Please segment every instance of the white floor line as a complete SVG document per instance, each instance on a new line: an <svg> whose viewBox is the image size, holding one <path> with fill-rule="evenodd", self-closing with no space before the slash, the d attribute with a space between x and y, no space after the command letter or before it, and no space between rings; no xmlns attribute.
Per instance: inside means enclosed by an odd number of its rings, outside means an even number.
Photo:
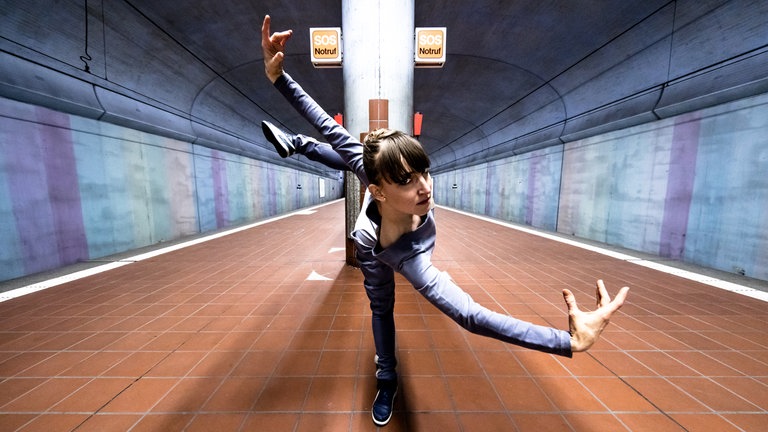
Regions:
<svg viewBox="0 0 768 432"><path fill-rule="evenodd" d="M241 226L185 242L162 248L98 266L25 286L4 292L0 292L0 302L2 302L43 290L65 283L97 274L147 259L184 248L222 237L292 216L313 214L318 208L335 203L340 200L333 201L282 215L250 224Z"/></svg>
<svg viewBox="0 0 768 432"><path fill-rule="evenodd" d="M713 277L669 266L645 259L583 243L570 239L527 228L455 209L442 206L437 207L471 217L545 238L592 251L608 256L642 266L665 273L670 274L725 290L768 302L768 292L766 292Z"/></svg>

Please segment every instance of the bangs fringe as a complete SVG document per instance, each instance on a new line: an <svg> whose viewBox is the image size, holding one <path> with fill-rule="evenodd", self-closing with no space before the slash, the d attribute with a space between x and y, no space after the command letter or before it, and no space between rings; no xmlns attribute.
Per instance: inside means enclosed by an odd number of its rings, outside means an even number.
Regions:
<svg viewBox="0 0 768 432"><path fill-rule="evenodd" d="M404 183L409 179L413 173L422 173L427 172L430 166L430 160L419 143L412 138L403 134L403 135L391 138L389 144L382 147L379 157L379 173L392 183Z"/></svg>

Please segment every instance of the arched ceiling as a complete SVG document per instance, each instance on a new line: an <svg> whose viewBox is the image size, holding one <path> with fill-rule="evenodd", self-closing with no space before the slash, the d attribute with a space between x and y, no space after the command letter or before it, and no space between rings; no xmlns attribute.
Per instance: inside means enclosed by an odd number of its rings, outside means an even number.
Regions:
<svg viewBox="0 0 768 432"><path fill-rule="evenodd" d="M437 172L534 150L590 135L669 116L768 90L768 0L633 0L609 2L602 0L503 1L499 0L415 0L415 25L448 27L447 59L444 68L414 71L414 109L425 114L421 138ZM309 63L309 27L341 27L341 0L320 0L311 2L232 0L189 0L182 2L147 0L84 1L6 0L0 3L0 95L122 124L306 170L319 169L305 158L279 159L264 140L259 126L262 119L280 123L294 133L316 134L290 108L264 77L260 46L260 25L265 13L273 16L273 29L294 29L287 55L287 69L329 113L344 112L342 69L316 69Z"/></svg>

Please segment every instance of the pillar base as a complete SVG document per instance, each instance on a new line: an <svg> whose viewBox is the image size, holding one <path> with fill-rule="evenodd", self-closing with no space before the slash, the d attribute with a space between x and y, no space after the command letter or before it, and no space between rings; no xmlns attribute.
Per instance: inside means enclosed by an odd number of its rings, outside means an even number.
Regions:
<svg viewBox="0 0 768 432"><path fill-rule="evenodd" d="M355 255L355 245L353 240L347 237L345 246L346 252L346 264L350 266L358 268L360 267Z"/></svg>
<svg viewBox="0 0 768 432"><path fill-rule="evenodd" d="M355 255L355 246L354 242L349 236L354 228L362 204L361 187L360 182L355 175L347 171L344 178L345 192L345 239L346 261L349 266L359 267Z"/></svg>

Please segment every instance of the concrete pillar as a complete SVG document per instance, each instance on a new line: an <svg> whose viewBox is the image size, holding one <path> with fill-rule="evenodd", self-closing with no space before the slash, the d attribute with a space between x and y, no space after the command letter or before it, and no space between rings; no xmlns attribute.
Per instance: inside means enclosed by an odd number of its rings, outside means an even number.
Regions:
<svg viewBox="0 0 768 432"><path fill-rule="evenodd" d="M351 134L364 136L368 131L382 127L386 127L412 133L414 53L414 0L342 0L343 71L345 98L345 125ZM351 231L359 212L362 193L357 178L346 181L346 219L347 233ZM355 265L352 240L347 239L347 263ZM382 107L387 107L389 112L382 112Z"/></svg>

